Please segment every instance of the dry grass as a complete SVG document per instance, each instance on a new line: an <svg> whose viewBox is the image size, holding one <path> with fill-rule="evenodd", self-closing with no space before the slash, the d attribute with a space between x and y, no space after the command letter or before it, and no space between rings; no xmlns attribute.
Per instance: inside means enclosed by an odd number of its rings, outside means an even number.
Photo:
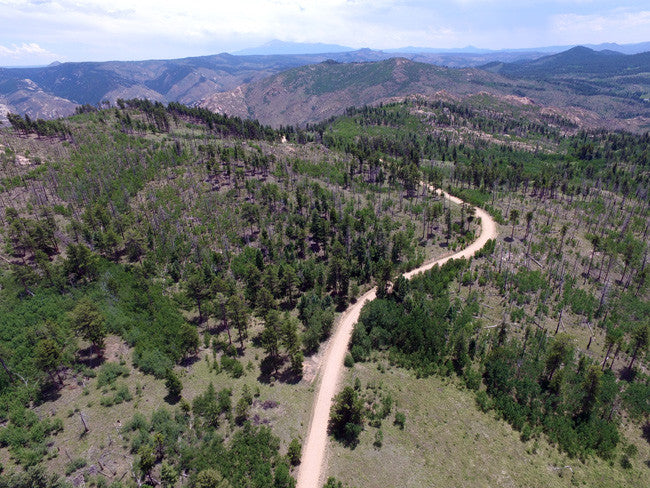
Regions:
<svg viewBox="0 0 650 488"><path fill-rule="evenodd" d="M327 476L334 476L352 486L360 488L415 487L492 487L496 486L517 487L566 487L570 486L609 487L650 487L650 468L645 464L647 448L632 460L633 469L623 470L617 460L611 463L595 458L588 459L585 463L568 457L542 439L522 442L517 433L506 422L496 419L494 413L483 413L475 407L474 394L440 377L417 379L410 372L390 366L384 374L379 371L376 363L359 363L347 372L348 381L357 376L365 387L368 382L381 383L383 391L389 391L397 404L396 409L406 414L406 428L401 430L393 424L394 412L383 422L382 429L384 436L383 446L379 449L373 446L376 429L366 426L360 437L360 444L352 451L330 440Z"/></svg>

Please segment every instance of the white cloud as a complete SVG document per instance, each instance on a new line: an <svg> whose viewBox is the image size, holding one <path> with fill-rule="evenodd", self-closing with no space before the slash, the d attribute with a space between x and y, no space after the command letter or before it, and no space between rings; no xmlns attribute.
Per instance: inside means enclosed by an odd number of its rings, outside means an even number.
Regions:
<svg viewBox="0 0 650 488"><path fill-rule="evenodd" d="M631 11L648 10L646 0L617 0L616 6L605 0L525 0L518 3L500 0L182 0L0 0L0 46L36 44L75 60L166 58L207 54L257 45L274 38L287 41L336 43L356 47L390 48L407 45L441 47L459 47L471 44L487 48L536 46L610 41L635 42L648 40L650 26L644 16ZM0 63L9 55L0 50ZM628 10L620 8L625 3Z"/></svg>
<svg viewBox="0 0 650 488"><path fill-rule="evenodd" d="M73 37L80 28L106 35L160 36L185 40L204 40L212 38L222 38L232 34L279 37L303 40L316 36L333 38L337 36L353 37L356 31L367 31L370 22L365 19L377 12L387 12L408 8L388 0L330 0L308 1L286 0L241 0L232 2L192 0L183 1L153 0L113 0L108 9L105 1L93 0L82 2L73 2L64 0L36 2L16 0L0 0L1 10L22 21L38 22L51 31L53 26L79 26L75 29L58 29L57 35L61 37Z"/></svg>
<svg viewBox="0 0 650 488"><path fill-rule="evenodd" d="M606 15L589 15L563 14L554 16L551 20L551 29L565 42L579 43L596 42L607 42L615 39L618 43L635 42L642 40L647 40L650 33L650 11L633 12L620 10L616 10Z"/></svg>
<svg viewBox="0 0 650 488"><path fill-rule="evenodd" d="M0 45L0 59L5 58L9 58L18 59L28 57L48 57L54 59L56 55L44 49L36 43L23 43L19 45L14 44L8 47Z"/></svg>

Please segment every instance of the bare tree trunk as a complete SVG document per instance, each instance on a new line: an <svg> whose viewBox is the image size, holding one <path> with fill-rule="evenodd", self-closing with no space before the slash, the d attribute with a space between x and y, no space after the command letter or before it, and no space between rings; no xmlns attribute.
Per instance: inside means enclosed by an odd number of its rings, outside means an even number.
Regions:
<svg viewBox="0 0 650 488"><path fill-rule="evenodd" d="M614 356L610 364L609 370L610 368L610 371L613 367L614 362L615 362L620 351L620 344L621 343L617 344L617 348L615 352Z"/></svg>
<svg viewBox="0 0 650 488"><path fill-rule="evenodd" d="M614 344L612 341L608 347L603 363L601 367L601 370L604 371L607 360L609 358L609 354Z"/></svg>
<svg viewBox="0 0 650 488"><path fill-rule="evenodd" d="M84 431L85 433L89 432L89 429L86 422L82 412L80 411L79 413L80 419L84 427Z"/></svg>
<svg viewBox="0 0 650 488"><path fill-rule="evenodd" d="M564 309L563 307L560 311L559 318L556 329L554 335L555 335L558 333L561 323L563 313Z"/></svg>
<svg viewBox="0 0 650 488"><path fill-rule="evenodd" d="M596 249L595 246L592 251L591 256L588 267L583 283L584 285L589 277L592 264Z"/></svg>

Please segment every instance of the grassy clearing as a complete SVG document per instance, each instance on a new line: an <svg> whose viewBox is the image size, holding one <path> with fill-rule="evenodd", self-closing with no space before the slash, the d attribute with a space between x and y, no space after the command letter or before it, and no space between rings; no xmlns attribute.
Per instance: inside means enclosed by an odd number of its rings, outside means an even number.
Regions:
<svg viewBox="0 0 650 488"><path fill-rule="evenodd" d="M132 350L118 337L110 336L107 340L105 363L124 364L129 371L128 376L119 376L110 384L98 388L98 377L89 379L80 376L68 376L63 387L48 401L35 408L39 415L57 417L63 419L64 431L54 438L46 464L51 472L63 473L74 460L83 459L87 464L80 472L99 470L110 480L129 479L135 455L129 452L129 442L122 437L121 429L137 412L149 417L154 410L161 408L172 410L179 405L169 403L164 380L158 380L137 370L131 363ZM311 384L303 380L296 384L259 382L259 360L264 352L251 345L238 360L244 365L244 375L237 379L224 371L216 373L212 366L214 358L212 349L202 349L194 361L184 366L176 366L175 371L183 383L182 397L190 403L198 395L204 392L211 381L217 390L230 387L234 405L241 396L245 384L256 395L248 417L253 423L269 425L275 435L281 439L283 453L292 438L300 438L307 427L313 392ZM127 388L133 399L109 406L101 404ZM13 466L7 448L0 450L0 462L7 468ZM85 433L80 413L90 430ZM223 424L223 435L228 435L227 424Z"/></svg>
<svg viewBox="0 0 650 488"><path fill-rule="evenodd" d="M329 458L326 474L358 488L471 486L476 487L508 486L513 487L566 487L571 486L608 487L639 487L650 486L647 450L639 450L639 455L632 460L632 469L622 470L618 459L608 462L593 457L583 462L577 459L570 459L541 438L523 443L516 432L506 422L496 419L493 412L483 413L475 406L474 393L459 387L449 380L437 377L417 379L409 371L387 366L385 374L380 371L377 363L358 363L347 372L347 383L359 377L364 389L369 382L381 384L383 392L390 392L396 403L392 414L382 423L383 443L381 449L373 446L377 429L367 425L361 435L359 445L352 451L333 441L329 442ZM393 424L395 410L406 414L405 429L401 430Z"/></svg>

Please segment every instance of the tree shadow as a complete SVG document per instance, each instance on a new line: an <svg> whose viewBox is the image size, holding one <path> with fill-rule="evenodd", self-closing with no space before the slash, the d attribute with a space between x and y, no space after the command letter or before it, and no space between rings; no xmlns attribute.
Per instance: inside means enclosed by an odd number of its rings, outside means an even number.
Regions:
<svg viewBox="0 0 650 488"><path fill-rule="evenodd" d="M93 345L81 350L80 349L77 357L76 362L85 366L89 368L96 368L100 366L104 363L105 359L103 355L96 354Z"/></svg>
<svg viewBox="0 0 650 488"><path fill-rule="evenodd" d="M648 421L642 427L642 436L650 445L650 421Z"/></svg>
<svg viewBox="0 0 650 488"><path fill-rule="evenodd" d="M620 370L619 374L619 378L627 382L632 382L635 378L637 373L635 368L630 368L626 366Z"/></svg>
<svg viewBox="0 0 650 488"><path fill-rule="evenodd" d="M251 343L254 347L261 348L262 348L262 342L261 338L262 334L260 333L255 336L251 338Z"/></svg>
<svg viewBox="0 0 650 488"><path fill-rule="evenodd" d="M333 438L335 440L345 447L351 450L355 450L359 443L359 437L358 435L354 437L350 438L340 435L335 432L328 426L328 432Z"/></svg>
<svg viewBox="0 0 650 488"><path fill-rule="evenodd" d="M200 317L197 315L193 317L189 319L188 318L188 322L198 327L200 326L207 321L206 317Z"/></svg>
<svg viewBox="0 0 650 488"><path fill-rule="evenodd" d="M260 363L260 373L257 378L259 382L266 384L270 384L272 381L276 381L278 379L276 375L276 368L279 376L279 369L282 365L281 362L276 365L276 361L270 356L265 356Z"/></svg>
<svg viewBox="0 0 650 488"><path fill-rule="evenodd" d="M197 353L197 355L193 355L182 359L179 363L179 365L185 367L189 367L196 363L196 362L200 361L200 358Z"/></svg>
<svg viewBox="0 0 650 488"><path fill-rule="evenodd" d="M347 300L337 300L338 303L336 303L335 311L339 313L340 313L344 312L347 308L348 307Z"/></svg>
<svg viewBox="0 0 650 488"><path fill-rule="evenodd" d="M176 405L180 400L181 399L181 395L172 395L168 393L164 398L165 402L171 405Z"/></svg>
<svg viewBox="0 0 650 488"><path fill-rule="evenodd" d="M300 382L302 378L302 371L299 375L290 369L292 368L286 368L282 371L281 371L278 377L276 377L279 382L286 384L294 385Z"/></svg>
<svg viewBox="0 0 650 488"><path fill-rule="evenodd" d="M260 362L260 373L257 378L259 382L266 384L271 384L273 381L281 383L294 385L300 382L302 378L302 373L298 374L291 370L291 368L285 367L287 360L286 358L280 358L279 362L275 365L275 360L269 356L267 356Z"/></svg>
<svg viewBox="0 0 650 488"><path fill-rule="evenodd" d="M228 344L228 327L220 321L214 325L210 327L206 327L204 331L211 335L213 337L218 337L222 334L224 334L223 342ZM233 331L231 328L231 337L234 341Z"/></svg>
<svg viewBox="0 0 650 488"><path fill-rule="evenodd" d="M509 243L514 242L514 238L510 236L506 236L505 238L504 236L504 241Z"/></svg>
<svg viewBox="0 0 650 488"><path fill-rule="evenodd" d="M57 400L62 396L60 391L63 385L52 379L48 379L41 388L38 401L38 404L49 402L53 402Z"/></svg>

